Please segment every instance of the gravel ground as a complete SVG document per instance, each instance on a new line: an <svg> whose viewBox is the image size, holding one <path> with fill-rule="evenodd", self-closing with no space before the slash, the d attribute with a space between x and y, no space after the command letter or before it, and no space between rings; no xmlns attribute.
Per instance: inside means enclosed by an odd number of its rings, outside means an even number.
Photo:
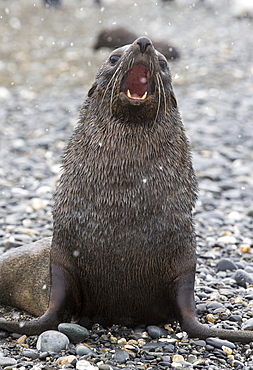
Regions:
<svg viewBox="0 0 253 370"><path fill-rule="evenodd" d="M193 150L194 165L198 176L200 192L195 215L198 244L198 263L196 281L196 304L201 321L219 327L252 329L253 305L253 264L251 251L253 244L253 135L252 130L253 96L253 21L247 18L241 19L234 18L230 1L210 1L192 3L186 0L180 0L164 5L148 0L142 6L141 2L104 0L102 9L87 1L64 2L62 9L44 9L39 2L19 1L0 1L0 33L1 37L0 78L0 156L0 184L1 188L0 209L0 251L52 235L51 200L59 175L62 150L76 123L79 108L101 62L108 55L108 49L94 54L92 46L100 29L113 25L121 25L129 27L140 35L147 34L151 38L168 40L181 50L181 59L171 64L175 90ZM80 362L83 357L100 370L119 369L163 369L174 368L229 369L236 368L253 369L253 344L220 347L219 343L191 340L177 326L173 334L170 328L159 340L150 329L145 333L116 326L109 329L95 326L86 342L94 353L81 356L73 343L65 354L76 356L68 368L88 369L88 365ZM32 360L27 354L22 354L23 347L36 348L36 337L28 337L25 344L16 336L9 337L0 332L0 357L17 360L17 365L8 365L6 369L14 368L55 369L63 367L55 362L63 354L41 353L39 359ZM172 357L176 354L183 357Z"/></svg>

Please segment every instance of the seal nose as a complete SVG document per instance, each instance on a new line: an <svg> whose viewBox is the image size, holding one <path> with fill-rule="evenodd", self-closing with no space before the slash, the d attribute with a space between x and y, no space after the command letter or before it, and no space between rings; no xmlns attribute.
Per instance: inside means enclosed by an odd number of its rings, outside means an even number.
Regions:
<svg viewBox="0 0 253 370"><path fill-rule="evenodd" d="M146 37L141 37L137 39L136 42L139 46L141 53L144 54L148 47L148 46L152 44L151 40Z"/></svg>

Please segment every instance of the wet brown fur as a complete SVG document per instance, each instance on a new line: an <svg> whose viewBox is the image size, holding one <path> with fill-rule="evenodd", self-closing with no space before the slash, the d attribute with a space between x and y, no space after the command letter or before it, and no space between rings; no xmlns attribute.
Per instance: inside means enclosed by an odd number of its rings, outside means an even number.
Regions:
<svg viewBox="0 0 253 370"><path fill-rule="evenodd" d="M192 212L197 196L197 182L192 166L190 149L171 84L171 75L167 64L158 62L165 58L154 49L150 40L142 36L131 45L115 50L110 56L120 56L116 63L112 63L110 57L103 64L80 112L79 123L64 152L62 176L54 197L53 219L54 225L52 245L41 240L41 254L47 249L50 253L50 289L49 306L44 302L46 312L38 319L20 324L0 319L0 329L30 334L39 333L47 329L55 329L59 323L73 319L85 325L93 321L107 326L114 323L127 325L146 324L162 324L177 320L189 336L202 338L217 336L235 341L249 342L253 340L252 332L220 330L200 324L195 317L194 284L196 263L195 240ZM133 66L141 63L147 66L151 75L149 97L144 100L126 98L124 87L125 75ZM13 299L2 293L5 277L3 272L0 284L0 302L12 305L40 315L41 309L36 312L28 306L24 307L24 300L17 296ZM7 259L7 272L17 268L18 259ZM38 269L29 265L26 276L35 277ZM18 285L21 297L25 290L25 283ZM10 286L14 286L18 278L16 274ZM41 293L40 285L37 289L36 298ZM33 299L31 290L28 302ZM27 263L25 255L22 263Z"/></svg>
<svg viewBox="0 0 253 370"><path fill-rule="evenodd" d="M28 245L12 249L0 256L0 300L1 304L17 307L30 313L39 316L43 314L48 306L51 282L50 279L50 248L52 238L46 238L42 240Z"/></svg>

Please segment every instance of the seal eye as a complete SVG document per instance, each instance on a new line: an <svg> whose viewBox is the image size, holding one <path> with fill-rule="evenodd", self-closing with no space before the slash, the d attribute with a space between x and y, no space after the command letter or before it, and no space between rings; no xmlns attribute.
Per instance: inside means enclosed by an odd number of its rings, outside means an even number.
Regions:
<svg viewBox="0 0 253 370"><path fill-rule="evenodd" d="M158 61L160 66L162 70L165 70L167 68L167 64L166 60L162 59L159 59Z"/></svg>
<svg viewBox="0 0 253 370"><path fill-rule="evenodd" d="M116 54L112 55L111 55L109 59L110 63L113 65L115 65L120 58L120 55Z"/></svg>

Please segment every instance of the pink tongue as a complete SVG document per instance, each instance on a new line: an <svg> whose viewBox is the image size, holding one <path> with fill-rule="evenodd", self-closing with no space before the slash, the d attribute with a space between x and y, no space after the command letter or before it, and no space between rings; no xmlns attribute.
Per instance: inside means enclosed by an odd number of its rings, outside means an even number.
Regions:
<svg viewBox="0 0 253 370"><path fill-rule="evenodd" d="M148 78L147 79L148 69L143 65L137 65L130 70L128 74L126 85L126 91L129 90L133 98L140 98L144 95L147 90L147 86Z"/></svg>

